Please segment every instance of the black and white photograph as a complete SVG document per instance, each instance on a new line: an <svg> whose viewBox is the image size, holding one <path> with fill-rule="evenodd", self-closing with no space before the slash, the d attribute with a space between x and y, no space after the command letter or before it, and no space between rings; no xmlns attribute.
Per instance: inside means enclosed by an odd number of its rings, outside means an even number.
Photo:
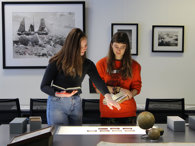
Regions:
<svg viewBox="0 0 195 146"><path fill-rule="evenodd" d="M60 2L54 3L56 2L30 2L32 3L24 2L20 2L11 4L11 2L7 2L2 6L4 7L3 18L3 22L4 32L3 36L4 64L4 68L43 68L47 65L49 58L56 54L62 47L66 38L66 37L71 30L76 27L81 28L84 32L84 3L80 2L71 2L73 3ZM43 11L42 7L46 7Z"/></svg>
<svg viewBox="0 0 195 146"><path fill-rule="evenodd" d="M131 51L131 55L133 55L137 56L138 54L138 24L121 23L112 23L112 28L111 32L112 30L111 34L113 37L114 33L115 33L119 31L122 32L126 32L129 38L130 45Z"/></svg>
<svg viewBox="0 0 195 146"><path fill-rule="evenodd" d="M75 27L75 13L70 12L66 13L38 13L34 12L36 13L13 13L13 33L12 31L13 37L13 58L46 58L50 57L54 55L60 50L63 45L65 38L70 30Z"/></svg>
<svg viewBox="0 0 195 146"><path fill-rule="evenodd" d="M184 26L153 26L152 33L152 52L183 52L184 50Z"/></svg>

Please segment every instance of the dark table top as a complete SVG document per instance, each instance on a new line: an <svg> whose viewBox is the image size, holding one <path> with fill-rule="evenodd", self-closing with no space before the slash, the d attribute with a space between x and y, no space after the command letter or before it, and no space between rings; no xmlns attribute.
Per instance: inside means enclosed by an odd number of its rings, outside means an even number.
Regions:
<svg viewBox="0 0 195 146"><path fill-rule="evenodd" d="M163 136L161 136L159 140L155 141L151 141L150 139L146 138L142 138L142 135L58 135L54 134L53 145L54 146L65 146L63 145L72 146L95 146L101 141L119 143L151 143L155 142L159 143L176 142L186 142L195 143L195 130L193 130L187 126L185 128L185 132L175 132L169 129L166 124L156 124L159 128L163 128L164 129L164 133ZM10 135L9 130L9 125L1 125L0 128L0 146L6 146L15 135ZM48 125L44 125L41 127L45 127ZM56 129L58 128L57 126Z"/></svg>

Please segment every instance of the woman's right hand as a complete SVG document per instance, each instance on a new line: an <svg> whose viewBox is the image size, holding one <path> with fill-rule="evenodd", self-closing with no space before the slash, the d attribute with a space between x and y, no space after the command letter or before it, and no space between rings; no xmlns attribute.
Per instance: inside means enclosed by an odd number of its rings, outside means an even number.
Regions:
<svg viewBox="0 0 195 146"><path fill-rule="evenodd" d="M55 95L57 97L70 97L77 93L78 91L77 90L73 90L71 93L65 92L67 91L56 92Z"/></svg>

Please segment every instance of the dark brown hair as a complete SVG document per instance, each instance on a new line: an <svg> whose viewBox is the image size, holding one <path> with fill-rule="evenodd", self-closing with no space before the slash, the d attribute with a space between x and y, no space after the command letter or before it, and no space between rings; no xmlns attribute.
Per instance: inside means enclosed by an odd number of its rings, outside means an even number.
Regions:
<svg viewBox="0 0 195 146"><path fill-rule="evenodd" d="M123 79L127 79L125 78L133 76L132 75L132 70L131 66L132 64L131 51L128 35L124 32L120 32L120 31L116 33L115 33L112 38L110 44L108 55L107 68L108 73L111 74L114 69L115 65L115 55L113 51L112 45L115 41L115 43L119 43L126 44L126 48L125 52L121 61L122 63L120 70L120 72L122 76Z"/></svg>
<svg viewBox="0 0 195 146"><path fill-rule="evenodd" d="M86 35L78 28L75 28L71 30L67 37L61 50L49 60L50 63L56 61L56 65L58 70L61 71L63 71L65 75L69 75L73 77L76 77L76 75L82 76L83 62L85 58L85 55L83 56L80 55L81 45L81 41L84 39L86 39Z"/></svg>

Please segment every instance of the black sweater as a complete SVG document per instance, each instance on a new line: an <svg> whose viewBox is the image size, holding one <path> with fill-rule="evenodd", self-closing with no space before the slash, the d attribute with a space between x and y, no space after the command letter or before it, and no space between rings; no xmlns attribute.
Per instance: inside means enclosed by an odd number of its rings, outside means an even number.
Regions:
<svg viewBox="0 0 195 146"><path fill-rule="evenodd" d="M56 65L56 62L54 62L50 63L47 67L41 83L41 90L45 93L52 96L55 96L55 93L57 90L51 86L52 81L53 83L54 84L60 86L64 88L76 87L80 86L81 88L81 84L86 74L88 74L91 80L95 85L100 92L104 95L109 92L104 82L101 78L98 73L95 65L91 60L87 59L86 58L83 64L83 72L81 77L77 76L74 78L70 76L66 76L62 71L59 72ZM81 92L81 90L79 90L79 95Z"/></svg>

